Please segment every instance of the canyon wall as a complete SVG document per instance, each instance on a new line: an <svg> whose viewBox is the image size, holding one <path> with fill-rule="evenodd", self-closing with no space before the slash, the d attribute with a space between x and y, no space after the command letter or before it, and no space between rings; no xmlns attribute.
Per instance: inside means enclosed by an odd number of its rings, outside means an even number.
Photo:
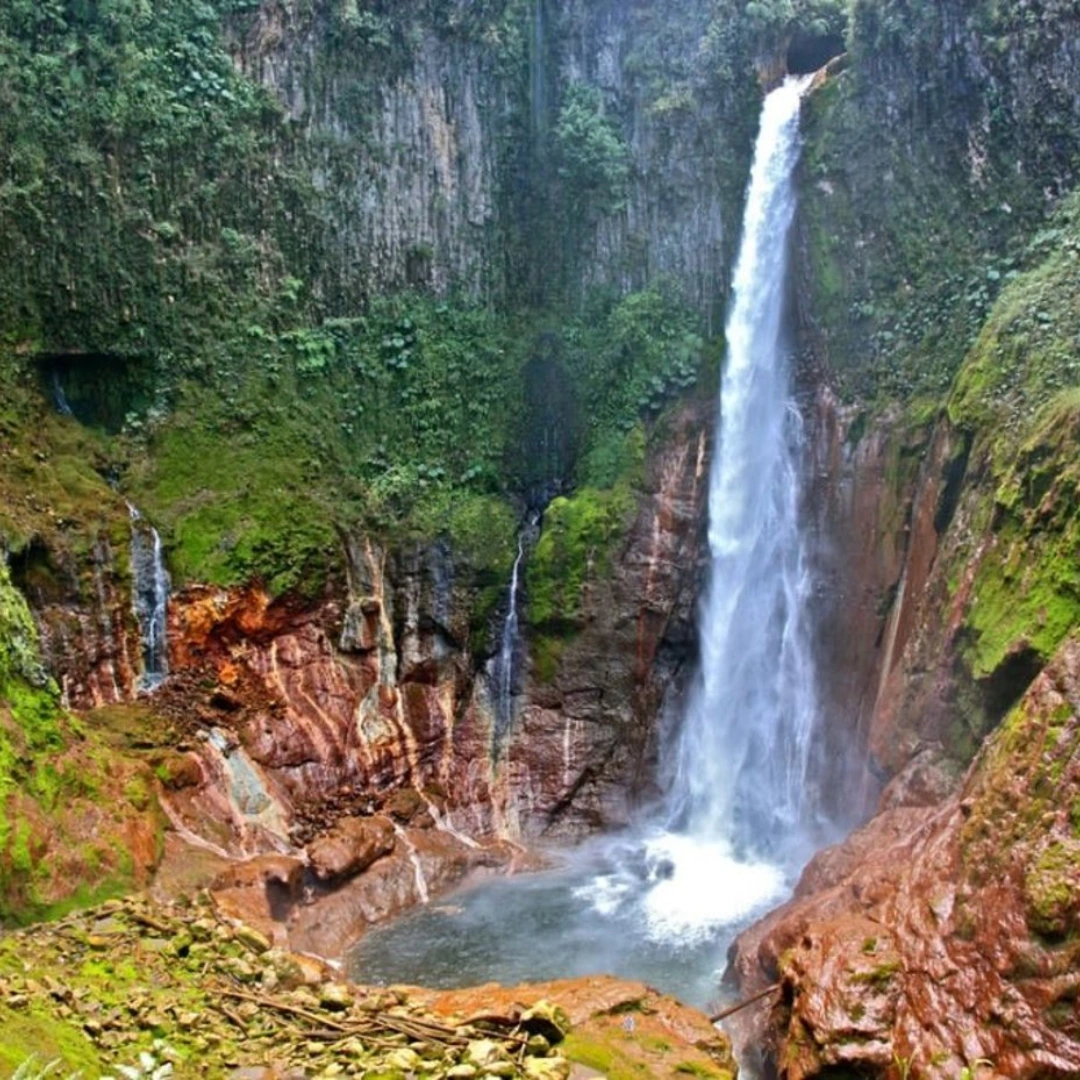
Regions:
<svg viewBox="0 0 1080 1080"><path fill-rule="evenodd" d="M782 1076L1071 1076L1077 1069L1068 969L1072 962L1069 824L1046 804L1071 805L1073 634L1080 612L1072 565L1078 515L1075 476L1078 311L1076 295L1077 16L1071 5L1043 5L1038 16L988 5L855 5L848 68L819 89L808 103L798 250L798 313L804 369L832 385L808 407L820 467L810 495L827 589L820 651L833 707L856 722L871 774L846 794L854 803L881 795L871 822L809 864L792 901L738 939L730 972L747 995L775 983L778 990L737 1022L744 1046L766 1047L767 1064Z"/></svg>

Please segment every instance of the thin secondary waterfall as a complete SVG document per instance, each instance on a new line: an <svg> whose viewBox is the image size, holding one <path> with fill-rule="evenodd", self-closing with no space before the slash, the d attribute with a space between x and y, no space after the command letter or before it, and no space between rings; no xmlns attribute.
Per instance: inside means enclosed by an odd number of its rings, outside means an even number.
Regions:
<svg viewBox="0 0 1080 1080"><path fill-rule="evenodd" d="M62 416L73 417L73 411L67 398L58 372L54 371L52 375L52 389L54 404L57 410Z"/></svg>
<svg viewBox="0 0 1080 1080"><path fill-rule="evenodd" d="M521 577L527 551L538 527L539 515L531 512L518 536L517 554L513 565L508 597L507 615L501 632L499 652L494 659L491 667L497 738L504 736L511 726L513 715L513 697L518 676L517 661L521 650L520 639L520 619Z"/></svg>
<svg viewBox="0 0 1080 1080"><path fill-rule="evenodd" d="M518 607L520 588L520 573L525 551L525 538L523 532L518 539L518 549L513 567L509 592L508 611L501 635L500 648L495 668L497 701L496 712L500 733L508 728L512 714L512 700L515 671L514 659L517 646L520 621Z"/></svg>
<svg viewBox="0 0 1080 1080"><path fill-rule="evenodd" d="M795 204L793 173L800 152L799 109L807 80L790 78L765 100L747 200L742 243L734 277L734 298L727 326L728 357L723 378L709 501L710 580L701 613L701 675L691 697L678 742L672 804L672 825L698 839L727 838L738 852L784 861L807 849L814 807L807 779L818 703L806 615L810 584L807 555L799 520L800 483L797 456L801 438L800 417L790 398L789 359L783 336L788 240Z"/></svg>
<svg viewBox="0 0 1080 1080"><path fill-rule="evenodd" d="M167 622L167 609L171 583L164 564L161 538L157 531L148 523L134 506L128 504L132 522L131 557L135 614L140 628L143 668L139 683L140 690L151 691L157 688L168 673Z"/></svg>

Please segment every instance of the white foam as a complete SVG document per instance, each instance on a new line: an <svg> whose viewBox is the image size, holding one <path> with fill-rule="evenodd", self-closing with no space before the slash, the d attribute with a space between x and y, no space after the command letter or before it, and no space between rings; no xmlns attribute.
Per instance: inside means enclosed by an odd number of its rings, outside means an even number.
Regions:
<svg viewBox="0 0 1080 1080"><path fill-rule="evenodd" d="M729 844L723 841L704 841L688 836L665 833L646 842L646 857L654 882L643 899L647 935L655 942L671 946L695 945L716 933L720 928L734 924L775 903L786 893L785 875L779 867L762 862L744 862L735 857Z"/></svg>

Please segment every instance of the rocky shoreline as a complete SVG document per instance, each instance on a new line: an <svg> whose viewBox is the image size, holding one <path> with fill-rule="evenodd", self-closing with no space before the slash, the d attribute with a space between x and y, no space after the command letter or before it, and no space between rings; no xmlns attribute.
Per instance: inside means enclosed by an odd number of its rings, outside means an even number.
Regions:
<svg viewBox="0 0 1080 1080"><path fill-rule="evenodd" d="M449 1080L497 1077L548 1080L691 1075L719 1080L733 1080L736 1070L727 1040L701 1015L641 985L602 977L506 990L496 985L446 994L410 988L371 988L343 983L330 966L312 957L275 948L263 932L223 915L205 892L186 904L165 904L143 897L108 902L98 908L0 937L0 1066L14 1070L29 1059L42 1067L56 1060L56 1075L228 1077L232 1080L297 1080L308 1077L352 1076Z"/></svg>

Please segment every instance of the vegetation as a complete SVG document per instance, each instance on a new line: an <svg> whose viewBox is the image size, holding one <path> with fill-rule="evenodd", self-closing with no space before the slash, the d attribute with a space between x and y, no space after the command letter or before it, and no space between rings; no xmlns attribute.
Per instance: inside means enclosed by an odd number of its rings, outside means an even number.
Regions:
<svg viewBox="0 0 1080 1080"><path fill-rule="evenodd" d="M1040 665L1047 662L1080 619L1080 582L1074 556L1080 539L1080 509L1075 445L1080 432L1080 366L1074 346L1080 331L1080 279L1076 271L1080 242L1080 198L1074 196L1029 246L1020 272L1002 293L963 368L949 404L949 420L973 442L974 466L987 468L985 521L994 541L979 561L969 619L971 642L968 655L975 677L986 678L1019 653L1027 653Z"/></svg>
<svg viewBox="0 0 1080 1080"><path fill-rule="evenodd" d="M1060 86L1032 96L1015 86L1015 72L1036 63L1069 35L1069 20L1039 19L1038 41L1022 9L984 0L971 6L964 20L989 35L979 50L957 31L957 13L943 5L878 0L853 4L849 32L852 67L811 100L804 168L803 233L811 263L813 297L808 309L845 393L869 401L945 394L1001 290L1023 267L1028 239L1043 225L1048 193L1057 196L1072 186L1080 135L1064 118L1071 109ZM880 134L865 139L869 124Z"/></svg>

